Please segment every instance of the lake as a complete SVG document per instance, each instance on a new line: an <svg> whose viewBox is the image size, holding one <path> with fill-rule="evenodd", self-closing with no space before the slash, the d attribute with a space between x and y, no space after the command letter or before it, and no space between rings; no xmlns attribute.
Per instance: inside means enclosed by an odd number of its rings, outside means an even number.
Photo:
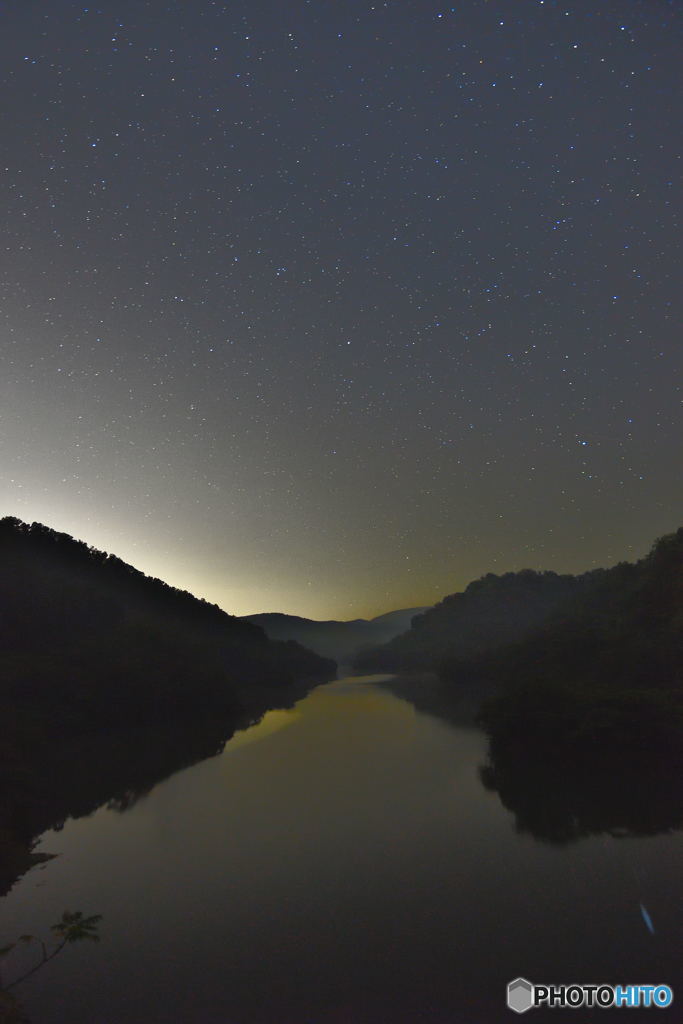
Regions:
<svg viewBox="0 0 683 1024"><path fill-rule="evenodd" d="M133 799L106 806L43 834L36 849L59 856L25 874L0 904L0 946L25 932L45 936L64 909L102 914L100 944L75 943L14 990L35 1024L214 1024L387 1024L422 1021L475 1024L518 1019L505 1006L506 982L520 975L535 982L668 983L683 1003L683 837L677 829L639 836L613 828L557 842L524 827L524 818L504 806L497 791L483 784L480 769L487 761L487 741L465 712L445 718L420 710L384 677L355 677L320 686L289 709L269 712L260 723L234 735L218 754L177 772ZM675 1003L669 1010L629 1010L626 1020L681 1020ZM34 961L28 947L5 962L6 981ZM530 1021L561 1019L570 1012L534 1010ZM581 1023L618 1012L594 1010L572 1015ZM578 816L569 807L563 827L571 829ZM655 933L647 926L640 906L646 907Z"/></svg>

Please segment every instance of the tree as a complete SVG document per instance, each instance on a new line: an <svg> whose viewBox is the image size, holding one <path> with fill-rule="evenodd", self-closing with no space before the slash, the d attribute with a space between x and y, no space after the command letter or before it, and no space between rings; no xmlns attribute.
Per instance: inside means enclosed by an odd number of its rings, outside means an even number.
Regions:
<svg viewBox="0 0 683 1024"><path fill-rule="evenodd" d="M46 943L31 935L22 935L14 942L0 949L0 957L5 957L17 946L21 943L29 944L35 942L39 942L41 949L41 959L29 970L8 984L3 986L0 980L0 988L6 992L36 972L48 962L53 959L69 944L85 940L98 942L100 937L97 931L97 927L102 918L100 914L85 917L81 911L71 912L65 910L60 921L51 926L51 930L57 941L55 947L49 953Z"/></svg>

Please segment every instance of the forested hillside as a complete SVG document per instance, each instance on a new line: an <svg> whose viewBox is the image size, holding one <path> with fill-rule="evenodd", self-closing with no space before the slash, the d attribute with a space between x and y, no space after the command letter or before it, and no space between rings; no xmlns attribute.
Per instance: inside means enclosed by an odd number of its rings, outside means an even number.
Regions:
<svg viewBox="0 0 683 1024"><path fill-rule="evenodd" d="M172 718L179 714L215 712L231 714L250 710L254 688L280 686L309 677L322 678L334 675L334 664L293 643L270 642L260 628L229 615L217 607L144 575L119 559L36 523L29 525L11 517L0 520L0 705L5 723L30 732L100 728Z"/></svg>
<svg viewBox="0 0 683 1024"><path fill-rule="evenodd" d="M565 604L540 630L517 644L468 663L453 661L444 666L444 674L454 685L475 673L496 680L500 693L485 706L482 719L499 746L507 741L536 743L560 753L563 748L594 747L610 743L678 756L683 762L683 528L674 533L659 540L648 556L634 565L624 564L592 574L593 586Z"/></svg>
<svg viewBox="0 0 683 1024"><path fill-rule="evenodd" d="M413 618L411 628L385 645L360 654L353 662L357 671L403 671L426 670L438 671L447 659L455 657L468 658L519 638L549 617L563 602L589 585L590 574L583 576L559 575L553 572L524 571L497 576L491 573L469 584L463 592L449 595L432 608Z"/></svg>

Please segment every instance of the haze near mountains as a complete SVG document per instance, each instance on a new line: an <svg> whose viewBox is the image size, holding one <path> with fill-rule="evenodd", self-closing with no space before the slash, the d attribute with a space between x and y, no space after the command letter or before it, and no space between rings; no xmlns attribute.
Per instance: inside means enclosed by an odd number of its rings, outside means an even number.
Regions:
<svg viewBox="0 0 683 1024"><path fill-rule="evenodd" d="M271 640L294 640L323 657L331 658L342 665L350 662L365 649L382 645L410 629L412 618L428 609L421 607L416 607L389 612L369 620L361 619L346 621L331 620L319 621L281 613L265 613L243 616L246 620L261 627Z"/></svg>

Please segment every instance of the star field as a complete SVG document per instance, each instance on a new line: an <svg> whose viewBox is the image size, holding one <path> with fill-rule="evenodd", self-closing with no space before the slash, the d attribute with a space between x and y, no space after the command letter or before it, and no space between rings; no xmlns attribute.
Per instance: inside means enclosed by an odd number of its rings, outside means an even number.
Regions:
<svg viewBox="0 0 683 1024"><path fill-rule="evenodd" d="M681 11L668 0L469 0L451 7L423 0L182 2L24 3L0 4L2 96L0 320L0 500L4 513L38 520L79 537L237 614L277 610L319 618L346 618L435 601L483 573L528 567L572 572L642 556L654 538L683 523L680 306Z"/></svg>

